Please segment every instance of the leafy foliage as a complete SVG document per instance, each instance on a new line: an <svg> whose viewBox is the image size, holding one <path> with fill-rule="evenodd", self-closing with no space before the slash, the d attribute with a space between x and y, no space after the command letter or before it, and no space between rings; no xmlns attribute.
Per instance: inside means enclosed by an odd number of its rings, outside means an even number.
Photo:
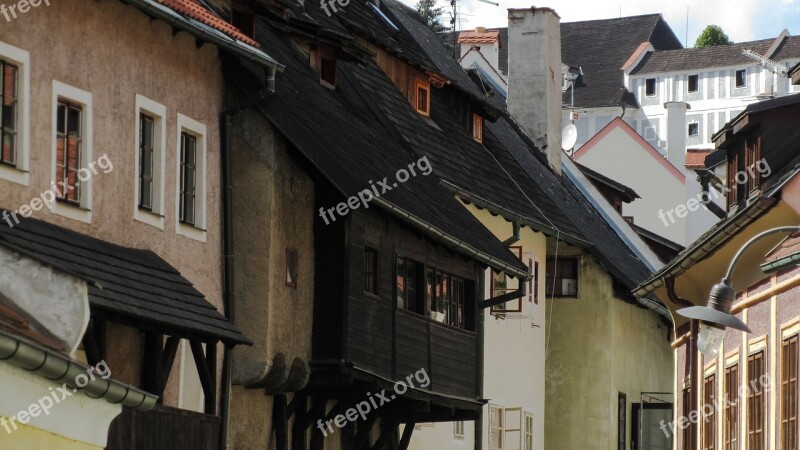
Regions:
<svg viewBox="0 0 800 450"><path fill-rule="evenodd" d="M439 17L443 14L444 8L443 6L436 6L436 0L419 0L416 6L416 10L425 22L434 32L439 33L450 31L450 28L442 24Z"/></svg>
<svg viewBox="0 0 800 450"><path fill-rule="evenodd" d="M720 45L727 45L732 43L726 33L722 29L722 28L716 25L708 25L696 40L695 48L702 48Z"/></svg>

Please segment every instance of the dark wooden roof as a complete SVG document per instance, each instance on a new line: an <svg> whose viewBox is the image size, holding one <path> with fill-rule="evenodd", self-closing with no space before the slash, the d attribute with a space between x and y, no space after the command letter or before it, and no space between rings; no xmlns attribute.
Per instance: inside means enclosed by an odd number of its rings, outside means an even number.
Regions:
<svg viewBox="0 0 800 450"><path fill-rule="evenodd" d="M692 48L651 52L644 56L641 62L631 71L631 75L637 75L687 71L694 70L705 70L717 67L724 67L744 65L755 65L756 62L742 53L743 50L748 49L760 54L766 53L775 39L765 39L756 41L746 42L702 48Z"/></svg>
<svg viewBox="0 0 800 450"><path fill-rule="evenodd" d="M624 75L621 68L643 42L650 42L656 50L679 49L683 46L660 14L650 14L637 16L576 22L565 22L561 24L562 62L576 67L581 66L584 73L577 81L575 89L575 106L582 108L610 106L617 107L622 101L631 106L638 106L634 96L624 88ZM508 75L508 28L495 28L490 31L498 31L501 43L498 58L499 71ZM564 95L563 101L568 104L571 98L569 92Z"/></svg>
<svg viewBox="0 0 800 450"><path fill-rule="evenodd" d="M170 334L210 341L220 340L230 345L251 343L222 316L186 278L152 251L124 247L81 234L40 220L20 218L20 223L12 227L5 221L0 221L0 244L63 271L87 280L89 287L89 300L93 310L134 324L145 324Z"/></svg>
<svg viewBox="0 0 800 450"><path fill-rule="evenodd" d="M616 192L618 197L624 202L629 203L640 197L633 189L621 183L599 173L585 166L575 162L574 164L580 169L583 174L594 183L592 184L601 185Z"/></svg>

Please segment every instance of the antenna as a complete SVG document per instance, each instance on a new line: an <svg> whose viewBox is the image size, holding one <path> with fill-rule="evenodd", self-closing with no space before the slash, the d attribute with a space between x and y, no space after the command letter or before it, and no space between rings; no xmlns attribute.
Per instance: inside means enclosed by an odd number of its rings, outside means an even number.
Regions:
<svg viewBox="0 0 800 450"><path fill-rule="evenodd" d="M767 69L780 76L787 76L789 69L785 66L777 62L755 52L749 49L743 49L742 54L758 62Z"/></svg>
<svg viewBox="0 0 800 450"><path fill-rule="evenodd" d="M685 40L684 47L688 47L688 36L689 16L689 5L687 5L686 21L685 36Z"/></svg>
<svg viewBox="0 0 800 450"><path fill-rule="evenodd" d="M450 4L452 7L451 20L453 39L453 56L455 60L459 60L460 52L457 42L456 36L458 27L462 22L461 18L459 17L458 8L457 2L461 0L450 0ZM500 3L489 0L477 0L481 2L489 4L495 6L499 6Z"/></svg>

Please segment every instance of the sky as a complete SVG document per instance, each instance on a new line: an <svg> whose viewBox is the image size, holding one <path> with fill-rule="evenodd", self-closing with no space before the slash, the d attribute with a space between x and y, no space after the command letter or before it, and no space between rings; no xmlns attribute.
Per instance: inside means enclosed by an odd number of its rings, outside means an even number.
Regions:
<svg viewBox="0 0 800 450"><path fill-rule="evenodd" d="M563 22L599 19L654 13L662 13L680 41L685 43L687 35L687 6L688 10L688 46L693 46L697 37L708 24L720 25L733 42L737 42L776 37L785 28L793 35L800 35L800 0L674 0L669 2L604 0L534 0L495 0L501 6L495 6L475 0L458 0L462 21L459 29L473 29L477 26L494 27L507 27L507 8L526 8L534 4L538 7L551 7L560 15ZM450 12L450 0L438 0L438 5L445 6L446 11ZM405 4L414 5L417 0L402 0ZM449 21L449 13L442 22L447 25Z"/></svg>

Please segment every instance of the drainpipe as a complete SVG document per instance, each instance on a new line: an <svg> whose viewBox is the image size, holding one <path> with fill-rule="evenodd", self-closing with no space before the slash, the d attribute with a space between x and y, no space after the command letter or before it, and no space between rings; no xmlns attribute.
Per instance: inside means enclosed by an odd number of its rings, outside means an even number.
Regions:
<svg viewBox="0 0 800 450"><path fill-rule="evenodd" d="M714 175L708 169L701 169L696 171L702 188L701 199L702 204L712 213L719 218L723 219L727 217L727 212L709 199L709 192L710 178Z"/></svg>
<svg viewBox="0 0 800 450"><path fill-rule="evenodd" d="M225 315L233 325L235 325L234 276L234 267L232 213L232 173L231 150L231 134L232 118L244 110L255 106L264 100L275 92L275 77L277 70L277 66L269 66L267 70L266 87L259 92L254 98L249 98L222 111L221 116L221 151L222 193L223 213L222 217L223 243L223 303ZM220 395L220 415L222 419L219 446L221 450L227 449L227 438L229 423L232 348L226 346L224 350L222 373L222 383Z"/></svg>
<svg viewBox="0 0 800 450"><path fill-rule="evenodd" d="M519 217L512 220L513 231L513 235L504 241L503 242L503 246L510 246L516 243L520 240L521 236L520 237L521 230L520 221Z"/></svg>
<svg viewBox="0 0 800 450"><path fill-rule="evenodd" d="M477 340L477 351L478 363L476 366L478 383L478 398L482 399L484 394L483 383L484 372L485 334L485 310L477 307L476 322L476 329L481 331L480 339ZM474 450L482 450L483 438L482 440L483 428L483 415L485 404L480 409L480 413L476 419L474 429ZM479 292L485 292L485 277L480 275L478 286Z"/></svg>

